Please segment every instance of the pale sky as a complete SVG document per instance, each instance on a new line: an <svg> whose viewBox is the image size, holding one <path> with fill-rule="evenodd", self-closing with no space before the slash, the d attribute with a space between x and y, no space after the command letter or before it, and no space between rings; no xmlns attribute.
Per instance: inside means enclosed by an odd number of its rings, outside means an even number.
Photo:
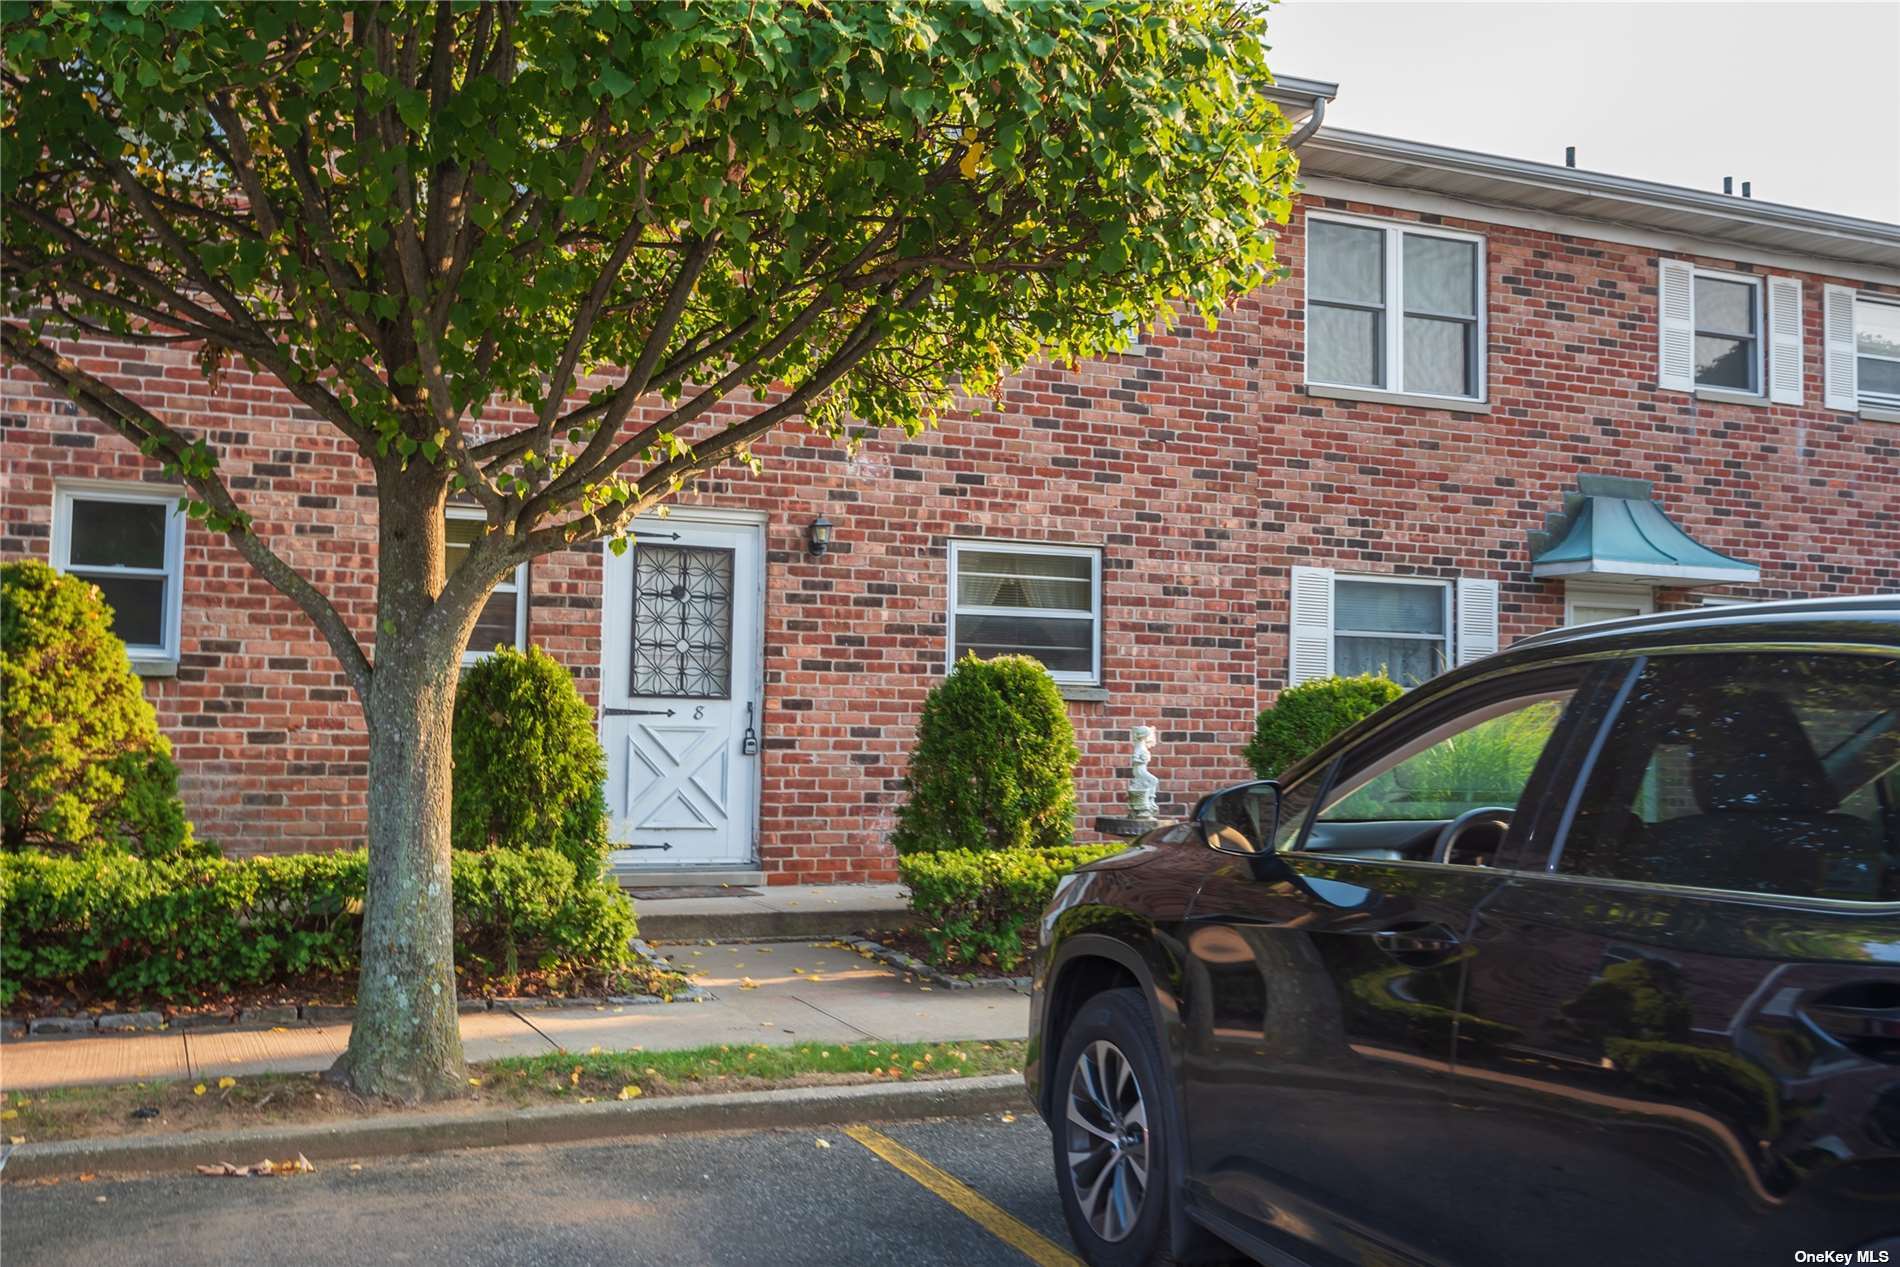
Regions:
<svg viewBox="0 0 1900 1267"><path fill-rule="evenodd" d="M1340 84L1326 121L1339 127L1560 164L1567 144L1577 146L1579 168L1715 191L1725 175L1751 181L1755 198L1889 222L1900 222L1900 0L1853 3L1653 3L1402 0L1283 0L1268 11L1274 72Z"/></svg>

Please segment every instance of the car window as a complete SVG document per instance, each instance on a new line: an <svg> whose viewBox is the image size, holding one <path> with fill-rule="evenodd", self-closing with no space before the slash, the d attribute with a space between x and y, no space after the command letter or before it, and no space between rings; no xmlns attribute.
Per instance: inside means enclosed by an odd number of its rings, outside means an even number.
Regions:
<svg viewBox="0 0 1900 1267"><path fill-rule="evenodd" d="M1494 689L1479 703L1468 694L1443 701L1408 729L1361 744L1341 755L1331 781L1316 780L1285 798L1276 849L1373 860L1446 862L1489 865L1503 846L1516 809L1573 693L1568 681L1534 692L1520 683L1521 694L1501 697ZM1300 830L1317 793L1321 799L1311 824ZM1472 819L1451 825L1469 813Z"/></svg>
<svg viewBox="0 0 1900 1267"><path fill-rule="evenodd" d="M1558 870L1577 875L1795 896L1871 900L1900 899L1900 823L1891 797L1900 763L1900 658L1793 653L1658 656L1643 668L1603 745L1558 858Z"/></svg>
<svg viewBox="0 0 1900 1267"><path fill-rule="evenodd" d="M1321 822L1445 821L1482 806L1515 807L1560 717L1568 692L1534 699L1503 701L1450 722L1364 768L1332 789L1318 817Z"/></svg>

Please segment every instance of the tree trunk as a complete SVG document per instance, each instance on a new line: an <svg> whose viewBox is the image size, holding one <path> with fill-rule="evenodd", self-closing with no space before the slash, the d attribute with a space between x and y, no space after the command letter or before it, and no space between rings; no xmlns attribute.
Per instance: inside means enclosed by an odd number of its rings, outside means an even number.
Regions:
<svg viewBox="0 0 1900 1267"><path fill-rule="evenodd" d="M378 627L374 672L366 713L369 739L368 802L368 874L356 1015L348 1048L329 1074L359 1093L412 1102L465 1093L466 1075L459 1029L453 954L450 852L451 728L462 653L475 613L454 620L434 606L442 587L445 477L433 470L385 471L380 479Z"/></svg>

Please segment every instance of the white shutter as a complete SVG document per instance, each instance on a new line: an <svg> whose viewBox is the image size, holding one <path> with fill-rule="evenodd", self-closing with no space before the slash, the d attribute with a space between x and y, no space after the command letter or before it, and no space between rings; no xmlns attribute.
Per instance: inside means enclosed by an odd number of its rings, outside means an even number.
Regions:
<svg viewBox="0 0 1900 1267"><path fill-rule="evenodd" d="M1855 318L1855 288L1827 284L1824 289L1824 344L1825 406L1830 409L1852 411L1858 409Z"/></svg>
<svg viewBox="0 0 1900 1267"><path fill-rule="evenodd" d="M1662 391L1694 392L1694 269L1689 263L1665 258L1660 261L1659 286L1659 353L1658 386Z"/></svg>
<svg viewBox="0 0 1900 1267"><path fill-rule="evenodd" d="M1803 403L1804 346L1801 281L1793 277L1771 276L1767 279L1770 337L1768 355L1769 398L1771 402L1798 405Z"/></svg>
<svg viewBox="0 0 1900 1267"><path fill-rule="evenodd" d="M1499 648L1499 614L1500 586L1497 580L1478 578L1459 578L1456 585L1457 645L1456 663L1463 665L1496 652Z"/></svg>
<svg viewBox="0 0 1900 1267"><path fill-rule="evenodd" d="M1291 568L1291 585L1289 615L1289 686L1332 676L1334 672L1333 612L1334 606L1333 572L1326 568L1296 566Z"/></svg>

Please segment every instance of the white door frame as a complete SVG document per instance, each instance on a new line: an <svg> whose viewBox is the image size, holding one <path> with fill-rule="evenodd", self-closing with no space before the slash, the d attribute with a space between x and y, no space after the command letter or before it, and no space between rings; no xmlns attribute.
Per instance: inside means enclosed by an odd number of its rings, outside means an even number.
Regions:
<svg viewBox="0 0 1900 1267"><path fill-rule="evenodd" d="M767 575L770 563L767 554L769 517L765 511L699 506L668 506L665 515L645 515L636 521L632 534L637 539L641 524L658 533L669 523L753 527L756 537L755 637L748 647L733 646L735 684L745 672L759 706L755 723L760 740L760 752L753 765L750 792L750 824L746 858L733 862L695 865L710 870L729 870L735 866L758 866L761 824L764 742L764 700ZM602 541L602 596L598 664L602 709L607 689L607 664L612 616L607 598L606 572L620 561ZM658 859L651 862L614 861L615 869L682 870L680 864ZM606 716L597 708L597 733L604 746ZM750 667L739 662L744 654Z"/></svg>

